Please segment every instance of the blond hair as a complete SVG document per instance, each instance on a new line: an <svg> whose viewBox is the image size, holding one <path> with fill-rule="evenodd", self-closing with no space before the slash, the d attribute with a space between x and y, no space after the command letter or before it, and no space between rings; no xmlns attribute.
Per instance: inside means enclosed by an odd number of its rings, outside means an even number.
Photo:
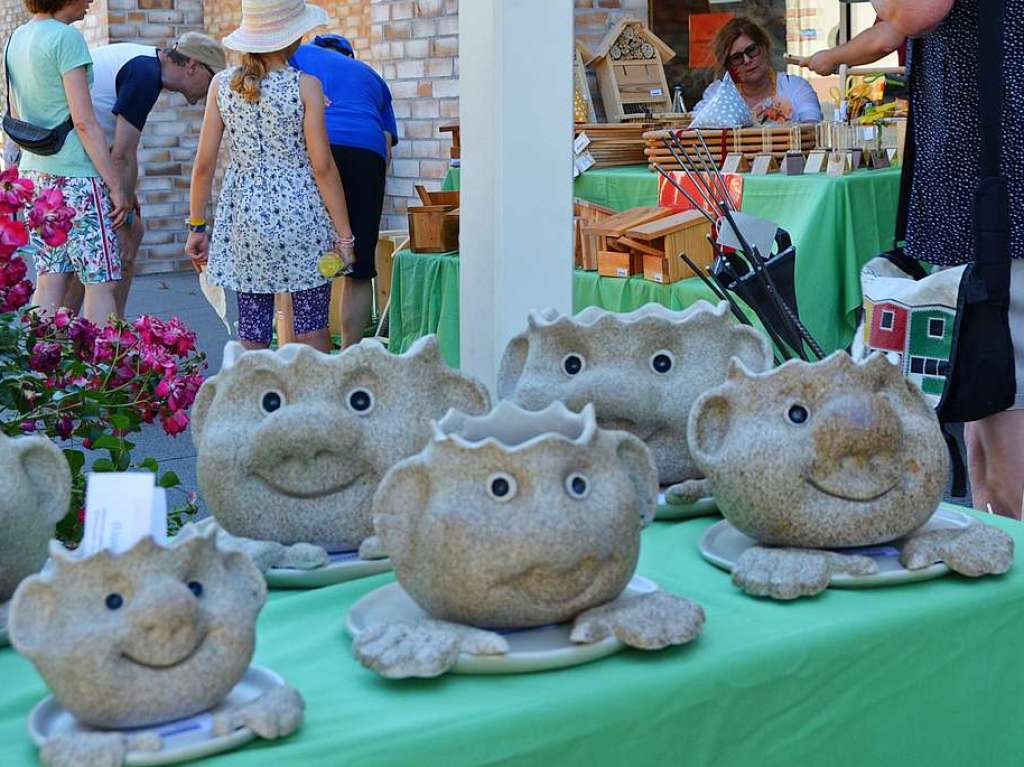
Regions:
<svg viewBox="0 0 1024 767"><path fill-rule="evenodd" d="M299 47L301 40L297 40L283 49L268 54L252 53L243 54L239 68L232 77L230 83L230 89L240 94L242 98L251 103L259 102L261 94L261 83L268 73L267 56L283 55L285 59L289 59Z"/></svg>

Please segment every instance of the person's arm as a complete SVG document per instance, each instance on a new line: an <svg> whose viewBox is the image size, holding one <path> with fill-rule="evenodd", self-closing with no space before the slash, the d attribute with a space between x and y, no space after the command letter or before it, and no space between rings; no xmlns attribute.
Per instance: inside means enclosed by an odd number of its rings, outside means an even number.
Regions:
<svg viewBox="0 0 1024 767"><path fill-rule="evenodd" d="M204 117L190 184L190 219L196 221L205 220L205 215L210 196L225 124L220 113L217 99L221 73L212 78L208 92ZM196 269L202 272L202 266L207 261L209 249L209 231L199 233L191 231L186 246L186 254L191 258Z"/></svg>
<svg viewBox="0 0 1024 767"><path fill-rule="evenodd" d="M64 87L72 120L77 134L86 152L109 189L114 208L111 218L114 229L121 227L130 209L120 177L115 172L104 134L96 119L92 104L85 66L80 66L66 72L63 76Z"/></svg>
<svg viewBox="0 0 1024 767"><path fill-rule="evenodd" d="M819 98L810 83L804 78L786 74L787 81L790 86L790 98L792 109L791 120L798 122L821 122L823 118Z"/></svg>
<svg viewBox="0 0 1024 767"><path fill-rule="evenodd" d="M324 102L322 84L314 77L302 74L300 84L300 92L305 109L304 132L313 175L338 237L344 240L352 237L345 196L339 172L332 155L324 119ZM344 243L336 243L339 250L352 256L353 247Z"/></svg>
<svg viewBox="0 0 1024 767"><path fill-rule="evenodd" d="M872 63L895 51L906 40L906 35L890 22L882 20L877 24L865 30L846 43L831 49L820 51L802 61L801 65L807 67L823 77L835 73L841 65L855 66Z"/></svg>
<svg viewBox="0 0 1024 767"><path fill-rule="evenodd" d="M954 0L870 0L879 18L890 23L905 37L919 37L933 30L949 13L952 8Z"/></svg>
<svg viewBox="0 0 1024 767"><path fill-rule="evenodd" d="M389 169L392 161L393 151L393 147L395 143L393 134L387 131L384 131L386 146L386 169Z"/></svg>
<svg viewBox="0 0 1024 767"><path fill-rule="evenodd" d="M122 180L124 191L130 207L134 208L136 201L136 190L138 178L138 151L141 135L140 131L123 117L119 115L116 122L114 143L111 153L112 161Z"/></svg>
<svg viewBox="0 0 1024 767"><path fill-rule="evenodd" d="M385 81L381 80L382 98L381 119L384 126L384 132L386 144L386 168L390 168L394 146L398 143L397 136L397 125L392 103L392 97L390 91Z"/></svg>

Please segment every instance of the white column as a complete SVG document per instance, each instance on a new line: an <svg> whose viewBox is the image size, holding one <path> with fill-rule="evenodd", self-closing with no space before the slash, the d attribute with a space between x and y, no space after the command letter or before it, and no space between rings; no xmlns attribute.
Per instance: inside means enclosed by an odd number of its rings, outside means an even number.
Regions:
<svg viewBox="0 0 1024 767"><path fill-rule="evenodd" d="M568 313L572 307L572 161L573 3L569 0L464 0L459 7L459 47L461 152L460 318L461 368L493 388L501 355L508 339L525 327L529 310L553 307Z"/></svg>

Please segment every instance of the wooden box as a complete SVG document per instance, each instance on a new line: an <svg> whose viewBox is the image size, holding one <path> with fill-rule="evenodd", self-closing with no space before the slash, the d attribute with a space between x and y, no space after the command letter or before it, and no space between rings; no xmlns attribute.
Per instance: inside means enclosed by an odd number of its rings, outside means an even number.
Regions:
<svg viewBox="0 0 1024 767"><path fill-rule="evenodd" d="M629 252L607 251L603 250L598 252L598 271L602 276L624 278L643 273L643 257L638 254Z"/></svg>
<svg viewBox="0 0 1024 767"><path fill-rule="evenodd" d="M714 263L714 251L707 237L711 232L711 223L698 211L686 211L651 221L629 229L619 241L643 255L643 271L646 279L666 284L696 276L679 254L684 253L701 268L707 268Z"/></svg>
<svg viewBox="0 0 1024 767"><path fill-rule="evenodd" d="M459 224L458 209L451 205L433 205L429 206L408 207L410 248L414 253L443 253L457 250L459 243Z"/></svg>
<svg viewBox="0 0 1024 767"><path fill-rule="evenodd" d="M415 185L414 188L423 206L448 205L459 207L460 203L460 195L459 191L428 191L423 185Z"/></svg>
<svg viewBox="0 0 1024 767"><path fill-rule="evenodd" d="M586 271L594 271L598 269L597 257L599 236L589 231L588 227L616 214L615 210L581 199L576 199L574 203L574 228L575 236L574 261L576 266Z"/></svg>

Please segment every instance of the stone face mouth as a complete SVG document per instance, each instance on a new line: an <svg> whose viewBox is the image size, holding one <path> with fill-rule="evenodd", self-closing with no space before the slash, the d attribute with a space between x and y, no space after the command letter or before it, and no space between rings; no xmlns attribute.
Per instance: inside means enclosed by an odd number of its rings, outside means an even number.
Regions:
<svg viewBox="0 0 1024 767"><path fill-rule="evenodd" d="M122 657L134 664L142 667L154 670L167 670L182 665L195 656L207 638L207 634L204 633L199 640L187 654L177 660L167 664L157 664L144 661L138 659L125 652L120 653Z"/></svg>
<svg viewBox="0 0 1024 767"><path fill-rule="evenodd" d="M605 562L595 557L585 557L570 567L562 569L551 565L535 565L506 580L506 584L514 588L531 601L545 605L559 605L571 602L577 599L591 587Z"/></svg>
<svg viewBox="0 0 1024 767"><path fill-rule="evenodd" d="M854 496L829 489L811 478L805 478L806 483L819 492L836 499L854 503L869 503L879 500L887 495L895 489L899 484L898 480L883 490L867 496Z"/></svg>
<svg viewBox="0 0 1024 767"><path fill-rule="evenodd" d="M365 473L360 473L348 480L330 487L324 490L310 491L293 490L284 487L263 475L258 473L252 474L277 494L294 499L305 500L313 500L328 497L344 491L362 478Z"/></svg>

